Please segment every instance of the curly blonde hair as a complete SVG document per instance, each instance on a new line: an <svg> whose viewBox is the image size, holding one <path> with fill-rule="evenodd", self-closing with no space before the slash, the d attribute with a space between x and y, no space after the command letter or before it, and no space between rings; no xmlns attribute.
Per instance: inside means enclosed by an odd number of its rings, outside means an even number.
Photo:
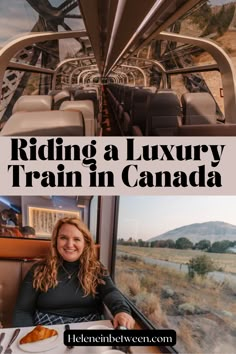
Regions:
<svg viewBox="0 0 236 354"><path fill-rule="evenodd" d="M85 243L84 249L79 259L80 261L80 266L77 275L86 296L90 294L95 295L97 286L100 284L104 284L103 276L107 274L105 269L97 259L94 242L91 234L87 227L81 219L77 218L70 218L66 217L58 220L54 227L52 234L50 253L46 260L37 266L34 271L33 283L33 287L38 290L45 292L47 292L49 288L54 288L57 286L58 282L57 278L58 270L63 261L62 257L59 253L57 247L57 240L60 228L65 224L74 225L83 235Z"/></svg>

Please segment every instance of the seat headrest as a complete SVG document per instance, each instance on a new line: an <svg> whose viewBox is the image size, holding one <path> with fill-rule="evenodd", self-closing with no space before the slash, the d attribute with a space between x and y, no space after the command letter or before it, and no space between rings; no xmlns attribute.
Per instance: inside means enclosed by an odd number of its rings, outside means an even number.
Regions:
<svg viewBox="0 0 236 354"><path fill-rule="evenodd" d="M93 100L95 103L97 100L97 93L95 91L85 90L76 90L74 94L74 99L77 100Z"/></svg>
<svg viewBox="0 0 236 354"><path fill-rule="evenodd" d="M56 89L58 90L55 89L53 90L49 90L48 95L53 96L54 96L58 93L62 91L60 90Z"/></svg>
<svg viewBox="0 0 236 354"><path fill-rule="evenodd" d="M159 90L157 94L150 94L150 103L148 109L150 115L161 116L180 116L181 114L181 107L180 102L177 95L174 91L168 90Z"/></svg>
<svg viewBox="0 0 236 354"><path fill-rule="evenodd" d="M216 104L212 96L207 92L195 92L193 93L186 93L182 95L181 99L183 110L184 124L207 124L216 123L217 118L216 113Z"/></svg>
<svg viewBox="0 0 236 354"><path fill-rule="evenodd" d="M51 110L52 106L52 97L48 95L24 95L26 96L21 96L16 102L13 108L12 113L21 112L28 112L43 111L47 111Z"/></svg>
<svg viewBox="0 0 236 354"><path fill-rule="evenodd" d="M133 92L133 104L138 103L142 102L141 101L146 103L147 102L147 98L150 93L148 90L140 89L134 89Z"/></svg>
<svg viewBox="0 0 236 354"><path fill-rule="evenodd" d="M63 90L54 95L54 104L63 99L67 99L67 98L69 99L70 98L70 94L68 90Z"/></svg>
<svg viewBox="0 0 236 354"><path fill-rule="evenodd" d="M175 135L179 122L181 115L181 109L180 102L177 95L174 91L166 89L168 90L159 90L157 94L150 94L150 100L148 108L148 116L147 135L162 136L170 136Z"/></svg>
<svg viewBox="0 0 236 354"><path fill-rule="evenodd" d="M158 89L156 89L158 88L154 86L146 87L148 86L142 88L152 93L156 93Z"/></svg>
<svg viewBox="0 0 236 354"><path fill-rule="evenodd" d="M80 111L83 113L85 120L88 116L90 118L94 118L94 109L93 102L89 100L81 100L77 101L65 101L61 104L60 109L60 111Z"/></svg>
<svg viewBox="0 0 236 354"><path fill-rule="evenodd" d="M96 92L97 98L99 97L99 87L91 86L87 86L89 87L84 87L84 91L88 91L92 92L92 91Z"/></svg>
<svg viewBox="0 0 236 354"><path fill-rule="evenodd" d="M60 111L65 111L67 112L72 111L76 111L81 113L84 119L85 129L85 135L88 136L94 136L95 134L96 125L96 121L94 118L94 106L92 101L88 100L83 100L85 101L65 101L61 104L60 109Z"/></svg>
<svg viewBox="0 0 236 354"><path fill-rule="evenodd" d="M18 112L12 115L6 123L1 131L0 135L5 136L84 136L84 121L81 112L54 111L42 112Z"/></svg>

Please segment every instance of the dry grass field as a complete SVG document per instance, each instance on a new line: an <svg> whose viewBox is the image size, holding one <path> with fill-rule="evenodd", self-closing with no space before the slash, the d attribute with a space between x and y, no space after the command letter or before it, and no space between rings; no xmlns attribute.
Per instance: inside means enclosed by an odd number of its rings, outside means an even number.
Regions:
<svg viewBox="0 0 236 354"><path fill-rule="evenodd" d="M170 269L163 267L144 263L134 255L144 250L135 248L132 253L132 247L127 247L130 251L130 257L118 256L116 264L116 274L115 278L118 286L131 300L153 324L156 328L168 328L175 329L177 333L177 343L176 348L180 353L191 354L234 354L236 345L236 306L235 302L236 288L227 283L217 283L211 279L207 278L202 278L197 276L193 279L189 279L187 275L179 271ZM159 251L161 255L167 249L154 249ZM182 256L181 260L188 259ZM192 252L189 256L193 256Z"/></svg>
<svg viewBox="0 0 236 354"><path fill-rule="evenodd" d="M118 245L118 251L125 252L135 256L150 257L156 259L183 264L187 264L190 259L194 257L206 254L212 259L217 269L221 269L226 272L236 273L236 254L230 254L208 253L198 250L183 250L179 249L159 248L136 247L132 246L124 246Z"/></svg>

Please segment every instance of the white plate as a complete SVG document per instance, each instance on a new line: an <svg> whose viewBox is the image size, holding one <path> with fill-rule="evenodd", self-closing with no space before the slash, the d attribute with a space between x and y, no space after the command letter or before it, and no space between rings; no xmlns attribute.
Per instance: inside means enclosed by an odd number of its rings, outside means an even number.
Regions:
<svg viewBox="0 0 236 354"><path fill-rule="evenodd" d="M20 344L20 340L18 340L18 346L22 351L32 353L38 353L46 351L49 351L55 348L61 344L62 344L62 339L60 335L58 333L58 335L42 340L35 342L24 344Z"/></svg>
<svg viewBox="0 0 236 354"><path fill-rule="evenodd" d="M94 325L89 327L86 329L93 330L104 330L102 329L107 330L109 329L109 330L113 329L111 326L111 328L107 326L103 325Z"/></svg>

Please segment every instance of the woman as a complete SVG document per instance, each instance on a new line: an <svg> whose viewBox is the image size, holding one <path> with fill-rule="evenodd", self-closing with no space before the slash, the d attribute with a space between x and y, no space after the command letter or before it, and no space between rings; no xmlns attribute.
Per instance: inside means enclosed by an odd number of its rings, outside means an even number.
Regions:
<svg viewBox="0 0 236 354"><path fill-rule="evenodd" d="M115 328L119 325L124 326L130 329L134 326L134 321L130 314L130 310L125 300L113 283L106 270L96 258L94 243L91 235L85 224L79 218L63 218L58 221L53 229L50 255L45 261L33 266L24 279L17 302L15 309L13 323L14 327L21 326L32 326L38 324L44 325L97 320L101 319L102 309L103 302L105 303L114 317L113 323Z"/></svg>

